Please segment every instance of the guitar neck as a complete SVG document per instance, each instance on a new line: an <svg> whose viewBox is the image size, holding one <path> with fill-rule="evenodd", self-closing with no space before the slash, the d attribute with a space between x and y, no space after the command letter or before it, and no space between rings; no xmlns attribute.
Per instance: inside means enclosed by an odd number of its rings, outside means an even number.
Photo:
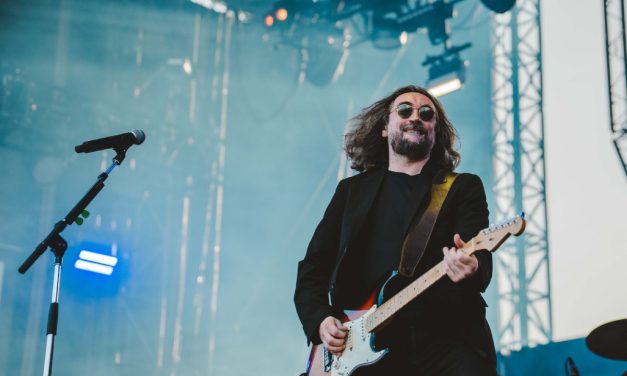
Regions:
<svg viewBox="0 0 627 376"><path fill-rule="evenodd" d="M425 273L380 306L369 316L366 318L365 326L368 332L375 331L387 321L396 313L401 309L431 286L445 275L446 275L444 261L441 261ZM474 253L474 237L464 248L458 249L469 255Z"/></svg>
<svg viewBox="0 0 627 376"><path fill-rule="evenodd" d="M446 274L445 269L444 261L441 261L398 293L381 305L365 319L365 327L368 332L374 332L385 323L397 312L422 293ZM520 215L501 223L482 230L459 250L463 252L467 255L471 255L478 250L487 250L491 252L495 251L510 235L519 235L523 233L526 223L524 217L524 212Z"/></svg>
<svg viewBox="0 0 627 376"><path fill-rule="evenodd" d="M366 318L365 326L368 332L376 331L379 327L389 319L397 312L422 293L446 274L443 260L431 269L384 303L375 310L371 315Z"/></svg>

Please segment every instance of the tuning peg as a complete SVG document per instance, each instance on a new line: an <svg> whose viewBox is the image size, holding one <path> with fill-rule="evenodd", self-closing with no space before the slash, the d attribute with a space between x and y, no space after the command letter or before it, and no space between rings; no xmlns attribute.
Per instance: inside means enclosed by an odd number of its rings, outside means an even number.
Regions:
<svg viewBox="0 0 627 376"><path fill-rule="evenodd" d="M76 222L78 226L79 224L79 226L83 224L84 222L83 218L79 217L77 217L75 221L75 224Z"/></svg>
<svg viewBox="0 0 627 376"><path fill-rule="evenodd" d="M90 214L90 212L86 210L83 210L80 215L84 218L88 218Z"/></svg>

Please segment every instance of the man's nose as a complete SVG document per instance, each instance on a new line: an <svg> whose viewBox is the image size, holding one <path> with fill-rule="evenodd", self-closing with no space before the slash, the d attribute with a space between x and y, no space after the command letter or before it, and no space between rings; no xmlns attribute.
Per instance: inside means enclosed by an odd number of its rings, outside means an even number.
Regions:
<svg viewBox="0 0 627 376"><path fill-rule="evenodd" d="M421 124L423 123L422 119L418 116L417 111L414 111L410 117L407 119L413 124Z"/></svg>
<svg viewBox="0 0 627 376"><path fill-rule="evenodd" d="M419 112L417 108L413 108L410 116L408 119L412 121L421 121L420 117L419 116Z"/></svg>

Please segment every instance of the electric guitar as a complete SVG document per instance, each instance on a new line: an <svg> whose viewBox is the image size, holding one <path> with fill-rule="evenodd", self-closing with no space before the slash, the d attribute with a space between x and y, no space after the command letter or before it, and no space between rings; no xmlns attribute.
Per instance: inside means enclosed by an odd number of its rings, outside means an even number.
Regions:
<svg viewBox="0 0 627 376"><path fill-rule="evenodd" d="M389 323L393 315L422 293L441 278L446 275L444 261L442 261L383 303L383 291L398 273L394 272L381 288L379 294L373 293L369 299L362 305L363 309L352 311L345 311L346 318L343 325L348 328L344 352L338 357L331 354L322 344L313 346L309 358L305 375L310 376L350 376L359 368L375 363L387 353L388 349L376 349L375 344L375 333ZM470 256L480 250L496 251L501 244L511 235L519 235L523 233L526 224L523 212L521 215L482 230L459 250ZM375 299L378 294L378 300L375 305Z"/></svg>

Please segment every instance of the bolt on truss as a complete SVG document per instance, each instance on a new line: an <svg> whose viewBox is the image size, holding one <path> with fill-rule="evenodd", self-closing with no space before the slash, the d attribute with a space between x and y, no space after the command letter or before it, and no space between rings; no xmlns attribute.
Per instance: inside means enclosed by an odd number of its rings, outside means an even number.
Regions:
<svg viewBox="0 0 627 376"><path fill-rule="evenodd" d="M552 337L552 323L546 202L545 194L544 129L543 118L540 14L539 0L520 0L510 12L493 15L491 26L492 69L493 143L494 148L493 165L493 188L496 205L496 220L500 221L524 211L527 219L526 233L522 236L505 243L495 255L495 267L498 296L498 308L497 347L502 350L511 350L526 346L550 341Z"/></svg>
<svg viewBox="0 0 627 376"><path fill-rule="evenodd" d="M612 136L612 140L617 152L625 174L627 175L627 76L627 52L625 31L626 29L624 0L604 0L604 7L605 31L606 54L610 118L610 124Z"/></svg>

